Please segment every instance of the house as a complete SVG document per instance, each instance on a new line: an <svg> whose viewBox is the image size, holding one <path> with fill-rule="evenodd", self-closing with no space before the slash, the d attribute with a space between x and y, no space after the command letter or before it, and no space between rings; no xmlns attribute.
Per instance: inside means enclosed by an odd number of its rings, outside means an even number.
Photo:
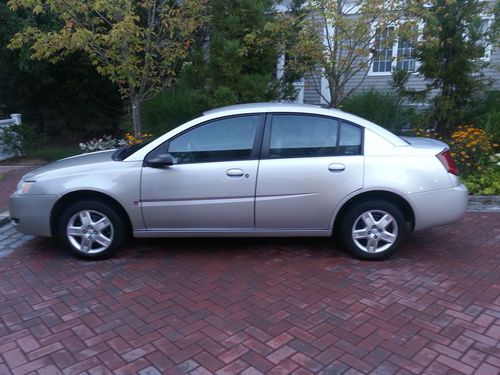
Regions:
<svg viewBox="0 0 500 375"><path fill-rule="evenodd" d="M346 93L352 89L356 92L372 89L381 90L390 90L391 75L393 70L400 69L405 70L411 73L407 86L410 89L420 90L425 88L425 78L418 72L419 62L414 55L414 48L410 42L401 38L396 38L391 48L383 48L383 40L388 37L388 33L394 32L394 29L386 29L372 40L372 46L374 55L370 54L371 62L368 69L357 73L348 81L345 87ZM294 83L299 91L295 102L302 103L320 105L326 104L330 96L327 80L323 77L319 69L317 73L305 77L299 82ZM491 79L493 83L491 89L500 91L500 48L490 45L486 45L483 61L487 62L487 66L483 70L485 77ZM286 58L280 57L277 66L277 74L278 78L282 76ZM483 21L484 28L490 27L492 23L492 16L484 16ZM496 0L483 0L493 6ZM348 14L349 17L356 17L355 11ZM328 31L321 27L325 36ZM286 8L286 1L281 10Z"/></svg>

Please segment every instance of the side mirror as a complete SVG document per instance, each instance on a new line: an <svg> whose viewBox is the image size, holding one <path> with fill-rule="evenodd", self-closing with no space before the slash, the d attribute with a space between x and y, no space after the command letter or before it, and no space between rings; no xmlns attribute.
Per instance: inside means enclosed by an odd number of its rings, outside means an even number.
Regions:
<svg viewBox="0 0 500 375"><path fill-rule="evenodd" d="M167 153L165 154L161 154L149 160L148 159L146 163L149 167L156 168L165 168L174 164L174 160L171 154Z"/></svg>

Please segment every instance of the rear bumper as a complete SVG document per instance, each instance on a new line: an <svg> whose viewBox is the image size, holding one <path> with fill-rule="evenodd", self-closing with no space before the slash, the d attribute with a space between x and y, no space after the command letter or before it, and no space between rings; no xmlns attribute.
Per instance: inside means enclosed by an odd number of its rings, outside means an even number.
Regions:
<svg viewBox="0 0 500 375"><path fill-rule="evenodd" d="M18 231L25 234L50 237L51 235L50 215L53 207L59 196L57 195L18 195L15 193L10 197L9 204L9 208L10 216Z"/></svg>
<svg viewBox="0 0 500 375"><path fill-rule="evenodd" d="M405 196L413 208L415 216L415 225L414 230L420 230L447 224L460 220L466 212L468 203L468 189L462 184L453 188L420 193L410 194Z"/></svg>

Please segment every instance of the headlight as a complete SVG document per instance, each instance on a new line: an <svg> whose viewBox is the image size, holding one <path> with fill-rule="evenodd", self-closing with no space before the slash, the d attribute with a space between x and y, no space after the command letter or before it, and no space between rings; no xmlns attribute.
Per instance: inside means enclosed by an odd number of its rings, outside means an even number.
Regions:
<svg viewBox="0 0 500 375"><path fill-rule="evenodd" d="M22 181L22 180L18 183L17 188L17 194L20 195L27 194L35 183L35 181Z"/></svg>

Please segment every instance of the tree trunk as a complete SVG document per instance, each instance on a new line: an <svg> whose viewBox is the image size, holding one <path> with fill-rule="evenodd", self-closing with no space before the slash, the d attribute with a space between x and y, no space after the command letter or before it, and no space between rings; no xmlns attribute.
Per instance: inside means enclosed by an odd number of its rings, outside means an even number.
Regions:
<svg viewBox="0 0 500 375"><path fill-rule="evenodd" d="M134 130L134 134L136 138L140 138L142 130L142 127L140 113L140 106L141 102L139 98L137 96L133 96L129 99L131 100L132 111L132 115Z"/></svg>
<svg viewBox="0 0 500 375"><path fill-rule="evenodd" d="M332 81L329 80L329 81L330 100L329 107L333 108L337 108L339 104L339 95L338 88L336 84L336 82Z"/></svg>

